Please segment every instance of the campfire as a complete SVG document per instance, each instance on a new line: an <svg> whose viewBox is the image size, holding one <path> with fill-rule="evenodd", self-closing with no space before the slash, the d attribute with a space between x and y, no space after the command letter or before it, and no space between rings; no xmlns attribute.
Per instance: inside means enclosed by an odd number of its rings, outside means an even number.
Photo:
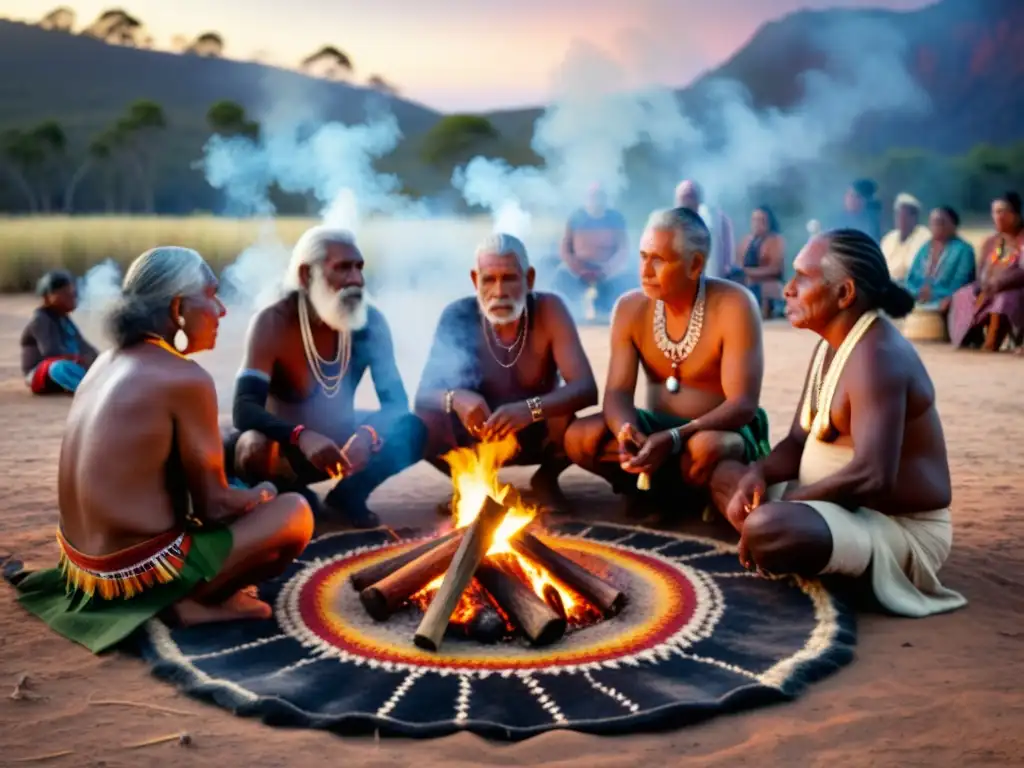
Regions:
<svg viewBox="0 0 1024 768"><path fill-rule="evenodd" d="M518 449L514 435L502 441L484 443L472 449L458 449L446 455L453 481L453 530L387 560L370 565L351 575L351 582L367 612L377 621L386 621L398 611L411 607L424 613L413 640L421 648L437 652L448 630L489 644L521 634L531 645L548 645L561 639L567 631L583 628L619 613L626 601L623 593L595 572L556 550L538 536L537 509L524 501L512 486L500 484L497 471Z"/></svg>

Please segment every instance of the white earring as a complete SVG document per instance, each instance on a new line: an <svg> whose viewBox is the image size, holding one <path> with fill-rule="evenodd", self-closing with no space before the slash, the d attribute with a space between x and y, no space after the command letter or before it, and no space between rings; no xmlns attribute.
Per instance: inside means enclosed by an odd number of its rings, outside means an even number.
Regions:
<svg viewBox="0 0 1024 768"><path fill-rule="evenodd" d="M184 353L188 349L189 339L184 329L185 321L183 317L179 316L177 320L179 327L175 334L173 339L175 348L180 352Z"/></svg>

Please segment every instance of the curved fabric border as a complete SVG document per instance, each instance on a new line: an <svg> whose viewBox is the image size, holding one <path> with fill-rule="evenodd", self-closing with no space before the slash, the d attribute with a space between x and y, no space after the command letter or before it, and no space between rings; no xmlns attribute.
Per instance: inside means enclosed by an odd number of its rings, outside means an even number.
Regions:
<svg viewBox="0 0 1024 768"><path fill-rule="evenodd" d="M468 731L493 739L517 741L551 730L568 730L603 735L683 727L719 715L794 699L810 684L829 675L852 660L856 636L854 615L818 582L784 577L772 579L787 589L798 589L809 599L816 626L800 650L756 675L758 680L736 686L723 696L698 702L687 701L673 702L633 712L624 710L621 716L546 722L528 727L519 727L484 719L446 720L415 722L373 712L351 712L329 715L308 711L279 696L258 695L232 680L212 677L192 663L175 642L172 631L159 620L150 621L137 649L152 666L154 675L176 684L189 695L213 703L240 716L255 717L270 725L326 729L342 734L368 734L428 738ZM718 555L735 557L736 547L718 540L626 525L569 523L550 530L549 535L598 539L594 532L621 532L623 538L639 534L708 546ZM374 534L374 530L321 536L314 544L335 538L358 538ZM385 534L378 532L379 543L346 548L347 556L386 544ZM512 673L510 677L557 677L559 673ZM255 648L271 641L265 638L232 649ZM293 571L276 581L283 584L296 577ZM427 674L445 674L432 672L410 673L413 680ZM713 573L695 569L713 581ZM643 662L631 661L623 666L639 666ZM607 695L622 698L613 688ZM590 680L595 689L603 687Z"/></svg>

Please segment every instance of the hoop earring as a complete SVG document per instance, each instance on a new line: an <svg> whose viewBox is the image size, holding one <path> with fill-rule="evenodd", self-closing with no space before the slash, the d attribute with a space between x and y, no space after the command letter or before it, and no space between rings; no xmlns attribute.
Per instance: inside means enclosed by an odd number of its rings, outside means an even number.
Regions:
<svg viewBox="0 0 1024 768"><path fill-rule="evenodd" d="M174 336L174 346L179 352L183 353L188 349L189 339L187 334L184 329L185 321L183 317L179 316L177 320L179 327Z"/></svg>

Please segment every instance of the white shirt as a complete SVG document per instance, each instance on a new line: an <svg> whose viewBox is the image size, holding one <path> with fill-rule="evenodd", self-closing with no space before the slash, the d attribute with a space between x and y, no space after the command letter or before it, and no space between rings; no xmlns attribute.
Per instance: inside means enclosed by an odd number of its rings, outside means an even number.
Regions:
<svg viewBox="0 0 1024 768"><path fill-rule="evenodd" d="M894 229L883 236L880 246L887 263L892 280L898 282L905 280L910 270L917 253L931 238L930 230L919 223L905 240L900 241L900 233L898 229Z"/></svg>

